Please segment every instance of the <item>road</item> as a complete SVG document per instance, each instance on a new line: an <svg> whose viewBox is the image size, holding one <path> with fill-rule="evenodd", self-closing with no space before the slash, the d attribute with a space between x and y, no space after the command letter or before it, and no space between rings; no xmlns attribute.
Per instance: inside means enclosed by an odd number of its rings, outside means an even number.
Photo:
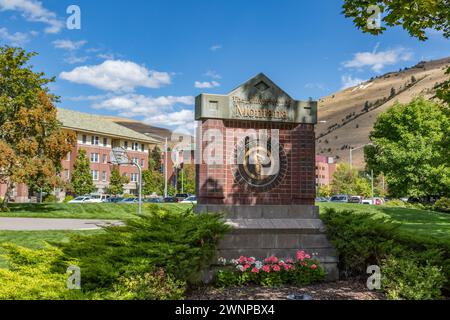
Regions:
<svg viewBox="0 0 450 320"><path fill-rule="evenodd" d="M0 218L0 231L38 231L61 230L95 230L110 225L123 225L122 221L114 220L104 220L82 219L60 219L38 218Z"/></svg>

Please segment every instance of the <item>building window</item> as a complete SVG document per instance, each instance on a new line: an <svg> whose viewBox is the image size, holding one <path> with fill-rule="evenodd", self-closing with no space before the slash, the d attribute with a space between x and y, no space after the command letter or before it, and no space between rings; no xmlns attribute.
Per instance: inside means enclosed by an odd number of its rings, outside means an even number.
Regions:
<svg viewBox="0 0 450 320"><path fill-rule="evenodd" d="M102 173L102 181L105 182L107 181L107 174L104 170Z"/></svg>
<svg viewBox="0 0 450 320"><path fill-rule="evenodd" d="M99 137L97 136L92 136L91 139L91 144L94 145L99 145Z"/></svg>
<svg viewBox="0 0 450 320"><path fill-rule="evenodd" d="M138 181L138 174L136 173L131 173L131 179L130 179L132 183L137 183Z"/></svg>
<svg viewBox="0 0 450 320"><path fill-rule="evenodd" d="M104 154L102 156L102 162L103 164L107 164L107 156L108 155Z"/></svg>
<svg viewBox="0 0 450 320"><path fill-rule="evenodd" d="M71 160L71 152L68 152L66 156L66 160L69 161Z"/></svg>
<svg viewBox="0 0 450 320"><path fill-rule="evenodd" d="M145 152L145 145L143 144L141 144L141 152Z"/></svg>
<svg viewBox="0 0 450 320"><path fill-rule="evenodd" d="M128 141L125 141L124 144L124 148L127 149L128 149Z"/></svg>
<svg viewBox="0 0 450 320"><path fill-rule="evenodd" d="M133 158L132 161L133 164L138 164L138 158Z"/></svg>
<svg viewBox="0 0 450 320"><path fill-rule="evenodd" d="M145 163L145 160L143 159L141 159L141 167L144 167Z"/></svg>
<svg viewBox="0 0 450 320"><path fill-rule="evenodd" d="M91 153L90 157L91 163L99 163L99 154L97 153Z"/></svg>
<svg viewBox="0 0 450 320"><path fill-rule="evenodd" d="M98 181L99 179L99 171L95 170L91 170L91 173L93 181Z"/></svg>
<svg viewBox="0 0 450 320"><path fill-rule="evenodd" d="M87 144L87 136L86 135L82 135L82 144Z"/></svg>
<svg viewBox="0 0 450 320"><path fill-rule="evenodd" d="M106 147L108 146L108 139L107 138L103 138L103 146Z"/></svg>
<svg viewBox="0 0 450 320"><path fill-rule="evenodd" d="M133 142L135 143L132 143L132 150L134 151L138 151L139 145L137 142Z"/></svg>

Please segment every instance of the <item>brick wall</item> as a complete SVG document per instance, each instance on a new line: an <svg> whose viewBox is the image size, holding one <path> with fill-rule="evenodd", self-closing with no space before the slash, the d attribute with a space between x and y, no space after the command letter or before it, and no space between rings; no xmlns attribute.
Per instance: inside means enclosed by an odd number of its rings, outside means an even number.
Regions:
<svg viewBox="0 0 450 320"><path fill-rule="evenodd" d="M315 141L314 126L307 124L286 124L258 122L220 120L208 119L202 122L202 134L209 129L216 129L220 131L223 137L222 164L208 165L203 161L197 167L197 192L199 204L237 204L248 205L269 204L278 205L295 204L314 205L315 191ZM256 191L246 185L237 183L235 179L236 165L230 164L234 154L234 147L242 136L242 132L238 129L267 129L270 137L270 129L279 129L280 144L284 147L287 160L287 165L284 179L272 189L263 191ZM208 141L202 141L202 151L208 147Z"/></svg>

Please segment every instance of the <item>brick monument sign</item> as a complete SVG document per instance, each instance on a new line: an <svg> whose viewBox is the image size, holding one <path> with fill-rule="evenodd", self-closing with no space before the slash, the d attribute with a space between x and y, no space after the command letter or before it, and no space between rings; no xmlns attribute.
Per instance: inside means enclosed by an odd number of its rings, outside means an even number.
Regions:
<svg viewBox="0 0 450 320"><path fill-rule="evenodd" d="M228 223L234 228L220 244L219 256L228 259L237 258L242 255L255 257L260 259L273 255L281 257L294 257L297 249L303 249L316 255L328 272L330 279L337 279L337 261L333 250L324 233L324 227L318 215L319 209L315 205L315 125L317 121L317 101L298 101L293 99L263 74L259 74L227 95L200 94L196 99L196 120L200 121L197 137L197 155L201 155L202 159L197 159L197 212L225 213Z"/></svg>

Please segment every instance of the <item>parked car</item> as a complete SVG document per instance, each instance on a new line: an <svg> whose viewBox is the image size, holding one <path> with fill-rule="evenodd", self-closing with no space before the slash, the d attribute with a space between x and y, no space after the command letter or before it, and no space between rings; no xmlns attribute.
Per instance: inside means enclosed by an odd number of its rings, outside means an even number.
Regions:
<svg viewBox="0 0 450 320"><path fill-rule="evenodd" d="M196 196L191 196L187 198L180 202L183 203L197 204L197 200Z"/></svg>
<svg viewBox="0 0 450 320"><path fill-rule="evenodd" d="M68 202L69 204L82 203L89 203L92 199L91 197L87 196L81 196L79 197L78 197Z"/></svg>
<svg viewBox="0 0 450 320"><path fill-rule="evenodd" d="M123 198L122 200L117 203L122 203L120 204L124 203L127 204L138 203L139 199L137 198Z"/></svg>
<svg viewBox="0 0 450 320"><path fill-rule="evenodd" d="M179 202L178 199L179 198L173 197L167 197L162 200L166 203L177 203Z"/></svg>
<svg viewBox="0 0 450 320"><path fill-rule="evenodd" d="M88 196L90 196L92 200L89 202L94 203L98 203L107 202L107 198L108 199L112 196L108 195L92 194Z"/></svg>
<svg viewBox="0 0 450 320"><path fill-rule="evenodd" d="M330 202L347 203L348 203L349 197L348 195L335 195L331 197Z"/></svg>
<svg viewBox="0 0 450 320"><path fill-rule="evenodd" d="M107 203L117 203L123 200L125 198L121 197L111 197L107 199L104 201Z"/></svg>
<svg viewBox="0 0 450 320"><path fill-rule="evenodd" d="M148 198L144 200L144 202L149 203L161 203L164 201L160 198Z"/></svg>
<svg viewBox="0 0 450 320"><path fill-rule="evenodd" d="M377 205L383 205L385 203L383 199L378 197L374 197L373 200L373 202L371 198L370 199L366 199L362 200L362 204Z"/></svg>
<svg viewBox="0 0 450 320"><path fill-rule="evenodd" d="M179 202L184 200L191 196L190 194L184 193L179 193L181 194L177 194L176 193L175 198L177 198Z"/></svg>
<svg viewBox="0 0 450 320"><path fill-rule="evenodd" d="M363 197L361 196L351 196L348 201L349 203L353 203L360 204L362 203Z"/></svg>
<svg viewBox="0 0 450 320"><path fill-rule="evenodd" d="M329 201L328 198L324 197L317 197L315 200L315 202L327 202Z"/></svg>

